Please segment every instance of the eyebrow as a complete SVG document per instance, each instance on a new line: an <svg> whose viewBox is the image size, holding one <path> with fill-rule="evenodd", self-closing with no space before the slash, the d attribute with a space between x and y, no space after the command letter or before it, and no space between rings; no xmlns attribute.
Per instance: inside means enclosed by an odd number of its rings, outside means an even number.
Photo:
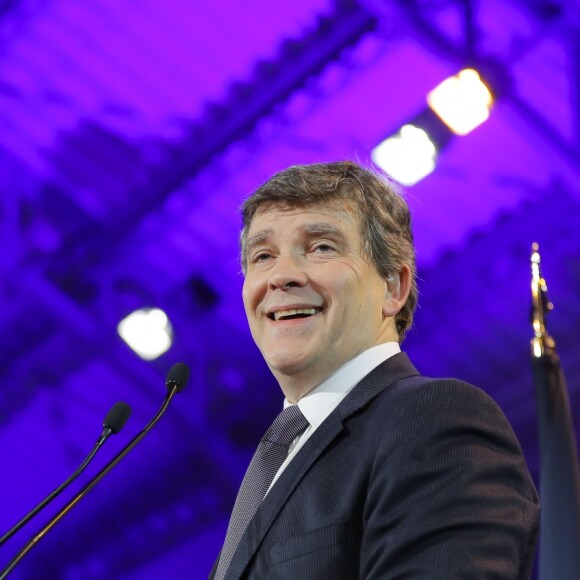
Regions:
<svg viewBox="0 0 580 580"><path fill-rule="evenodd" d="M248 238L246 242L244 250L245 254L250 253L251 249L260 244L266 241L269 236L273 233L273 229L270 228L260 230Z"/></svg>
<svg viewBox="0 0 580 580"><path fill-rule="evenodd" d="M344 231L339 227L335 225L323 222L321 223L307 224L302 228L305 233L310 236L325 235L332 236L337 238L346 239Z"/></svg>
<svg viewBox="0 0 580 580"><path fill-rule="evenodd" d="M332 236L344 240L346 237L342 229L336 225L320 222L321 223L305 224L301 229L308 237L319 236ZM273 228L266 228L261 230L260 230L248 238L245 245L245 250L248 254L254 247L263 243L273 234Z"/></svg>

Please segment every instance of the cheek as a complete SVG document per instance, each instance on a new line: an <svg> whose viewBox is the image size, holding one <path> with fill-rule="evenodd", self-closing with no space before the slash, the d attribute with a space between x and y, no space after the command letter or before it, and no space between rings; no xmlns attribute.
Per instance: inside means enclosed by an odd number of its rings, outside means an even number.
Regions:
<svg viewBox="0 0 580 580"><path fill-rule="evenodd" d="M251 303L251 297L252 293L251 293L249 284L248 284L247 280L245 280L243 285L242 292L242 298L244 306L245 309L248 314L250 309Z"/></svg>
<svg viewBox="0 0 580 580"><path fill-rule="evenodd" d="M365 302L364 297L365 291L364 284L359 283L358 279L349 272L347 274L343 273L340 277L335 277L327 286L329 291L338 301L342 309L346 310L357 309Z"/></svg>
<svg viewBox="0 0 580 580"><path fill-rule="evenodd" d="M339 293L340 298L343 321L345 325L353 324L353 321L363 323L369 319L373 313L376 314L382 310L382 302L377 299L376 293L370 284L366 285L357 283L351 283L344 286Z"/></svg>
<svg viewBox="0 0 580 580"><path fill-rule="evenodd" d="M248 315L255 309L260 300L262 292L260 291L261 285L255 279L246 277L242 289L242 298L245 309Z"/></svg>

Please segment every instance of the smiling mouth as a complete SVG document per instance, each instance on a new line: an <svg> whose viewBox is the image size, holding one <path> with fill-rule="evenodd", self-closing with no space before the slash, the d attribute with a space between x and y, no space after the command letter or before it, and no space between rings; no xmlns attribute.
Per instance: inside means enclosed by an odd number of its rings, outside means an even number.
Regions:
<svg viewBox="0 0 580 580"><path fill-rule="evenodd" d="M268 317L272 320L278 321L281 320L289 320L301 318L306 318L314 315L321 311L321 308L300 308L298 309L294 309L284 310L273 312L268 314Z"/></svg>

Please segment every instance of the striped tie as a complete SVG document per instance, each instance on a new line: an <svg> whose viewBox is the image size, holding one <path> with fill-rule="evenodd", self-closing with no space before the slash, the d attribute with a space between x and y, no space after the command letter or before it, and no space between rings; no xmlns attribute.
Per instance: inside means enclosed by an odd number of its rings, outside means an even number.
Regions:
<svg viewBox="0 0 580 580"><path fill-rule="evenodd" d="M282 411L274 421L260 442L243 479L231 516L224 544L215 576L215 580L223 580L235 551L244 532L266 494L273 479L286 458L291 443L310 425L296 404L292 405Z"/></svg>

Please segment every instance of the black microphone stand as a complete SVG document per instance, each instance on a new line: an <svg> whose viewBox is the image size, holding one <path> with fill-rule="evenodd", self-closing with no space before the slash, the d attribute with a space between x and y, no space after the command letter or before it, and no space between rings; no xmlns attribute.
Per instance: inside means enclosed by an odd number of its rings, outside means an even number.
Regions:
<svg viewBox="0 0 580 580"><path fill-rule="evenodd" d="M124 403L120 402L114 405L107 415L103 424L103 430L91 451L71 476L55 489L44 499L0 538L0 547L5 543L38 513L50 503L82 473L92 460L108 438L113 434L117 433L121 430L129 416L130 412L129 406Z"/></svg>
<svg viewBox="0 0 580 580"><path fill-rule="evenodd" d="M23 558L47 533L115 466L135 447L159 420L166 410L170 402L176 393L184 386L175 381L172 381L168 383L168 392L162 403L160 408L157 413L142 430L77 493L41 530L32 537L29 540L10 562L0 575L0 580L4 580Z"/></svg>

